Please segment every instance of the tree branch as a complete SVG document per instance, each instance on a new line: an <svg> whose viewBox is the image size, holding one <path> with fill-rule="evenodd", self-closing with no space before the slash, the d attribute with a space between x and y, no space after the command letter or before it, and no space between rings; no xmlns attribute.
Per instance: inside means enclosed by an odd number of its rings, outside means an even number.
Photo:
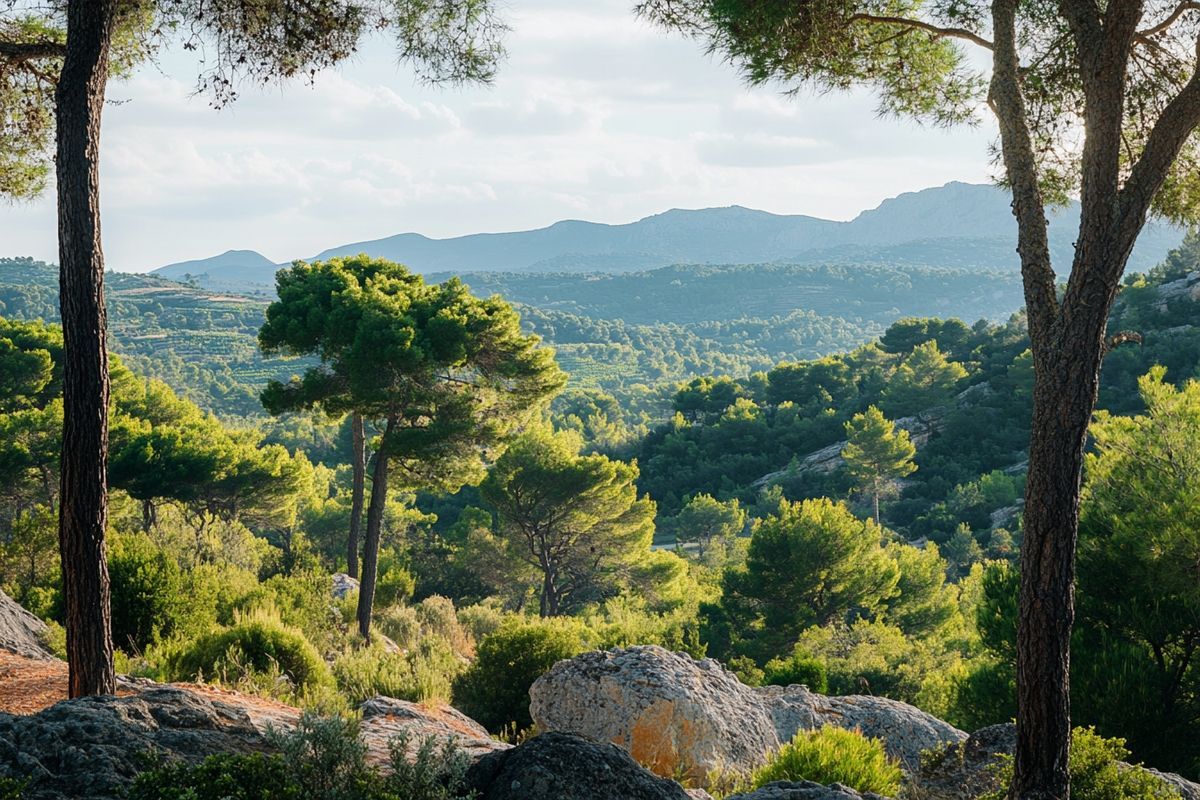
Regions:
<svg viewBox="0 0 1200 800"><path fill-rule="evenodd" d="M1138 38L1147 38L1155 36L1166 31L1186 12L1200 10L1200 2L1196 2L1192 0L1188 0L1185 2L1181 2L1163 21L1149 28L1138 31Z"/></svg>
<svg viewBox="0 0 1200 800"><path fill-rule="evenodd" d="M1013 197L1012 208L1018 224L1018 244L1031 339L1036 357L1046 343L1058 311L1055 275L1051 266L1045 208L1038 180L1037 163L1029 131L1025 104L1020 84L1020 65L1016 42L1015 23L1018 0L996 0L992 7L995 43L993 50L993 73L988 100L999 122L1002 156Z"/></svg>
<svg viewBox="0 0 1200 800"><path fill-rule="evenodd" d="M60 58L65 56L66 48L64 44L49 41L33 42L14 42L0 40L0 59L13 63L22 63L32 60L37 60L51 58Z"/></svg>
<svg viewBox="0 0 1200 800"><path fill-rule="evenodd" d="M1105 338L1102 355L1106 355L1113 350L1122 345L1128 343L1135 343L1141 346L1145 343L1141 333L1133 331L1121 331L1110 335Z"/></svg>
<svg viewBox="0 0 1200 800"><path fill-rule="evenodd" d="M860 21L873 23L899 26L929 32L940 38L955 38L970 42L988 50L993 48L992 42L964 28L938 26L924 21L904 17L886 16L863 13L857 13L848 18L851 23Z"/></svg>

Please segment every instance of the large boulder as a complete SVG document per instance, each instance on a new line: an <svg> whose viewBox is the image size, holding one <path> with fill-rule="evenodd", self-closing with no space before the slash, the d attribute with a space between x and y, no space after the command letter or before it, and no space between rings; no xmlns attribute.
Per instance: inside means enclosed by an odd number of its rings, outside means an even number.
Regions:
<svg viewBox="0 0 1200 800"><path fill-rule="evenodd" d="M410 750L414 748L430 736L438 739L453 739L464 752L474 758L490 753L509 749L511 745L496 741L483 726L451 706L438 703L417 703L378 696L366 701L360 708L362 716L362 735L373 753L385 753L391 740L404 733L409 739Z"/></svg>
<svg viewBox="0 0 1200 800"><path fill-rule="evenodd" d="M39 619L27 611L0 590L0 648L27 658L42 660L50 660L55 657L45 649L43 642L47 626Z"/></svg>
<svg viewBox="0 0 1200 800"><path fill-rule="evenodd" d="M881 796L871 793L861 794L852 788L836 783L827 786L809 781L776 781L750 792L731 795L726 800L887 800Z"/></svg>
<svg viewBox="0 0 1200 800"><path fill-rule="evenodd" d="M653 774L634 761L626 751L610 744L593 742L580 737L556 733L545 733L513 749L484 756L473 765L467 775L468 782L479 794L480 800L653 800L690 800L689 794L676 782Z"/></svg>
<svg viewBox="0 0 1200 800"><path fill-rule="evenodd" d="M882 739L888 751L910 772L917 768L922 750L967 739L965 733L905 703L867 696L828 697L811 692L804 686L751 688L744 685L713 659L698 660L651 645L587 653L557 664L530 687L531 715L539 730L572 733L597 741L618 744L659 775L685 775L692 781L703 784L714 773L749 772L798 732L830 724L851 729Z"/></svg>

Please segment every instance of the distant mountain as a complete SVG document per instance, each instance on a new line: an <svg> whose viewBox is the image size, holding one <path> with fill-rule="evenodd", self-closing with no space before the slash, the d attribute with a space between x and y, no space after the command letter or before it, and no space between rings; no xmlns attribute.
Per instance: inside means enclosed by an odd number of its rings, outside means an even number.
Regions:
<svg viewBox="0 0 1200 800"><path fill-rule="evenodd" d="M899 195L845 223L800 215L779 215L738 206L693 210L674 209L627 224L615 225L569 220L531 231L479 234L437 240L413 232L334 247L314 256L318 259L364 252L404 263L419 272L630 272L681 264L745 264L754 263L837 264L870 263L1001 269L1016 268L1016 230L1007 193L995 186L956 183ZM170 278L190 274L207 288L230 288L240 283L260 288L272 284L276 265L254 251L231 251L211 259L174 264L155 271ZM1130 269L1143 270L1155 264L1182 239L1181 230L1154 222L1147 226L1130 260ZM1068 266L1078 222L1077 203L1050 215L1051 250L1060 274Z"/></svg>
<svg viewBox="0 0 1200 800"><path fill-rule="evenodd" d="M245 289L256 286L272 290L274 286L274 274L280 267L263 255L253 250L229 250L221 254L208 258L174 263L154 270L153 274L176 281L185 282L190 278L209 289Z"/></svg>

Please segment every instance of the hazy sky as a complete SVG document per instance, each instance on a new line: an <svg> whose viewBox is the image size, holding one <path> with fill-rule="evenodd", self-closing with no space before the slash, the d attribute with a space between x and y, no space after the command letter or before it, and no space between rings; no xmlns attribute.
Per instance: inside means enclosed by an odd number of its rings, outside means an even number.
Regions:
<svg viewBox="0 0 1200 800"><path fill-rule="evenodd" d="M310 256L329 246L410 231L439 236L540 227L565 217L623 223L670 208L737 205L845 220L889 196L954 180L985 182L991 128L943 131L877 118L869 95L783 97L775 89L747 90L728 66L704 54L699 45L634 20L630 0L508 0L509 54L493 87L437 90L421 86L395 60L390 42L373 39L356 59L308 84L249 90L228 109L213 111L203 97L191 96L196 66L177 54L110 88L102 142L102 207L105 248L110 269L141 270L236 248L257 249L275 261ZM32 205L0 207L0 255L28 255L56 261L52 195Z"/></svg>

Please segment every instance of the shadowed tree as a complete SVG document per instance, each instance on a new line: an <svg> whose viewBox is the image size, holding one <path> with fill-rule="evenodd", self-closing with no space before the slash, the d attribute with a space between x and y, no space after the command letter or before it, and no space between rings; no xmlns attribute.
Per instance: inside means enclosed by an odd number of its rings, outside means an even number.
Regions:
<svg viewBox="0 0 1200 800"><path fill-rule="evenodd" d="M1200 6L1189 0L950 0L766 2L762 0L643 0L637 8L643 17L694 36L735 65L751 83L780 82L788 88L846 89L858 85L876 90L881 111L941 124L968 123L989 112L998 120L999 142L994 151L1013 199L1035 377L1033 418L1024 521L1017 655L1018 706L1013 796L1043 800L1069 796L1068 757L1070 733L1069 656L1073 620L1074 570L1085 437L1097 395L1100 366L1106 352L1131 336L1105 330L1129 255L1148 216L1157 213L1175 222L1194 220L1200 207L1200 152L1194 132L1200 121L1200 73L1196 69ZM1047 205L1078 195L1081 212L1073 259L1061 294L1048 247ZM989 58L973 60L970 49Z"/></svg>
<svg viewBox="0 0 1200 800"><path fill-rule="evenodd" d="M389 484L453 491L482 479L485 465L501 453L521 427L540 414L566 381L550 350L540 347L538 337L522 334L517 313L499 297L476 299L457 278L433 286L397 263L359 256L309 264L299 262L277 274L278 300L269 306L259 340L263 351L318 355L322 363L287 383L271 382L263 395L266 407L320 407L330 414L358 413L381 432L375 444L357 617L361 635L369 636L381 529Z"/></svg>
<svg viewBox="0 0 1200 800"><path fill-rule="evenodd" d="M58 204L61 315L65 341L60 526L71 696L114 692L104 535L107 522L108 395L109 387L99 202L100 120L108 79L161 48L175 45L205 53L196 87L221 105L236 98L239 82L268 83L316 73L353 55L360 38L373 30L395 34L400 59L415 66L418 76L429 81L489 81L502 53L498 38L503 29L487 0L38 0L0 0L0 194L20 199L38 195L53 164Z"/></svg>

